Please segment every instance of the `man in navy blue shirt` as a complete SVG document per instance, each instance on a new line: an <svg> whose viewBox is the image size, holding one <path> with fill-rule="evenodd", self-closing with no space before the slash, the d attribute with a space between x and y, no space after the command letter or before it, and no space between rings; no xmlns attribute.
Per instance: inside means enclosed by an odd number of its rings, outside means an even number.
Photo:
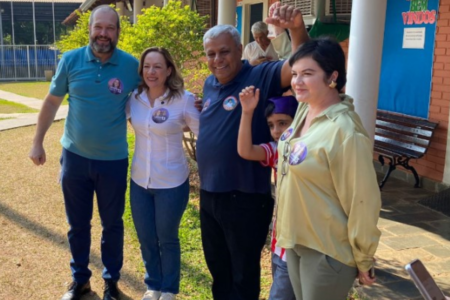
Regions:
<svg viewBox="0 0 450 300"><path fill-rule="evenodd" d="M204 86L203 107L200 119L200 131L197 143L197 155L201 186L200 196L202 240L206 262L213 278L212 292L215 300L258 300L260 291L260 257L267 235L274 204L271 194L270 179L270 168L263 168L260 163L241 159L237 152L237 140L241 110L238 93L247 86L252 85L261 90L261 100L255 110L252 129L254 144L265 143L270 140L270 134L264 114L266 99L279 95L290 85L291 69L287 61L264 63L253 67L245 60L241 62L242 46L238 31L231 25L218 25L207 31L204 37L204 46L211 75L207 79ZM291 6L282 6L278 3L266 22L288 29L292 38L292 50L295 51L308 37L300 11Z"/></svg>

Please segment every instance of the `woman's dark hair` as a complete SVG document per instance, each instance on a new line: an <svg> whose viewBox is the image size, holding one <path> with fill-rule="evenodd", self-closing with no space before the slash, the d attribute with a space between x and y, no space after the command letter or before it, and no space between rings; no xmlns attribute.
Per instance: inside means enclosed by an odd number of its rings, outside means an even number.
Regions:
<svg viewBox="0 0 450 300"><path fill-rule="evenodd" d="M328 78L329 78L334 71L338 72L336 89L340 92L346 83L346 64L345 55L339 43L331 37L320 37L315 39L311 39L298 48L298 49L289 59L289 65L292 67L294 63L303 58L310 57L319 64L322 70L326 73Z"/></svg>
<svg viewBox="0 0 450 300"><path fill-rule="evenodd" d="M163 56L166 63L167 67L171 69L171 74L167 78L165 84L169 90L167 98L168 102L173 97L178 96L182 96L183 92L184 85L184 81L173 59L168 50L162 47L150 47L145 50L141 55L138 70L140 76L142 81L138 86L137 95L141 94L144 89L145 88L149 89L144 80L143 70L145 58L149 52L155 52L159 53Z"/></svg>
<svg viewBox="0 0 450 300"><path fill-rule="evenodd" d="M267 101L267 105L265 109L265 117L267 118L271 116L272 115L275 108L275 104L273 102L269 101Z"/></svg>

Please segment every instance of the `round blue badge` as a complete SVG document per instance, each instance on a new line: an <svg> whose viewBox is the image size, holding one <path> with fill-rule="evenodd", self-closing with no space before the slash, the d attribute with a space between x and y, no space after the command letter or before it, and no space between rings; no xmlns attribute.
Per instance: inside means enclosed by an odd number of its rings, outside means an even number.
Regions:
<svg viewBox="0 0 450 300"><path fill-rule="evenodd" d="M108 81L108 86L111 93L116 94L121 94L123 90L123 84L121 80L117 78L113 78Z"/></svg>
<svg viewBox="0 0 450 300"><path fill-rule="evenodd" d="M293 131L293 128L290 128L286 130L282 135L280 139L281 141L285 141L286 139L290 137Z"/></svg>
<svg viewBox="0 0 450 300"><path fill-rule="evenodd" d="M293 147L289 156L289 164L292 165L297 165L304 161L307 155L307 147L302 141L295 143Z"/></svg>
<svg viewBox="0 0 450 300"><path fill-rule="evenodd" d="M228 96L223 102L223 108L228 111L234 110L238 104L238 100L233 96Z"/></svg>
<svg viewBox="0 0 450 300"><path fill-rule="evenodd" d="M203 106L202 111L200 112L202 112L206 111L209 106L211 102L211 101L212 100L208 99Z"/></svg>
<svg viewBox="0 0 450 300"><path fill-rule="evenodd" d="M160 108L153 112L152 118L154 122L160 124L158 123L163 123L168 120L169 116L169 113L167 109L163 108Z"/></svg>

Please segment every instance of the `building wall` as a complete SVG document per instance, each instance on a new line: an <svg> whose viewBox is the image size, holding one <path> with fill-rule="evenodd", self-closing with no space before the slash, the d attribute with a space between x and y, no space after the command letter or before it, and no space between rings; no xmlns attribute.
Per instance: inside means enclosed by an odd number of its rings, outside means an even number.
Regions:
<svg viewBox="0 0 450 300"><path fill-rule="evenodd" d="M218 5L217 0L197 0L197 9L198 13L202 16L209 16L209 18L207 24L207 28L209 28L215 25L216 25L217 19L217 9ZM214 4L215 10L214 12L212 12L212 1L214 1L215 5Z"/></svg>
<svg viewBox="0 0 450 300"><path fill-rule="evenodd" d="M416 169L420 175L439 182L444 182L450 184L450 157L446 160L446 155L447 149L450 149L450 132L448 131L450 106L450 0L440 0L437 27L433 68L433 74L429 114L429 120L439 122L439 124L427 154L422 158L418 160L412 160L411 163ZM200 14L209 14L210 8L210 0L197 0ZM347 58L348 52L349 41L347 40L341 44ZM269 6L277 0L266 0ZM235 0L239 4L243 0Z"/></svg>
<svg viewBox="0 0 450 300"><path fill-rule="evenodd" d="M435 46L431 95L429 111L429 120L439 122L438 126L427 153L424 157L411 163L416 169L421 176L430 178L439 182L443 182L447 145L449 118L450 96L450 0L440 0L438 16Z"/></svg>
<svg viewBox="0 0 450 300"><path fill-rule="evenodd" d="M416 160L411 160L409 163L415 167L420 176L426 177L439 182L444 182L450 185L450 158L447 159L447 173L444 181L444 172L446 164L446 153L448 148L450 151L450 144L448 127L449 123L450 99L450 0L440 0L440 4L437 25L433 69L433 74L429 112L429 120L435 122L439 122L439 124L426 155L420 159ZM349 40L345 40L341 45L347 57L348 57ZM398 170L406 172L403 168L399 167ZM378 155L373 155L376 160Z"/></svg>

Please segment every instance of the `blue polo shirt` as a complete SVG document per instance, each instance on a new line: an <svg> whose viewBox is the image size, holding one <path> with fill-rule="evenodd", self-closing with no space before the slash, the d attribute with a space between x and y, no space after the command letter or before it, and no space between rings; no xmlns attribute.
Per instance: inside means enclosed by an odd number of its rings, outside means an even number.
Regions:
<svg viewBox="0 0 450 300"><path fill-rule="evenodd" d="M135 89L140 80L138 73L138 62L135 58L121 50L115 49L110 59L104 63L94 56L89 46L87 46L64 53L51 83L50 94L57 96L64 96L68 93L69 110L61 143L63 147L69 151L89 159L104 160L117 160L126 158L128 154L128 149L126 137L126 119L125 108L129 93Z"/></svg>
<svg viewBox="0 0 450 300"><path fill-rule="evenodd" d="M220 84L213 75L209 76L204 84L203 97L203 110L200 116L200 128L197 143L197 159L201 185L201 189L211 192L222 192L239 191L249 193L270 193L270 168L264 167L258 162L245 160L240 157L237 151L237 140L241 114L241 107L239 103L239 94L243 88L252 85L261 90L261 98L254 113L252 128L253 145L270 142L270 133L264 113L267 98L281 95L283 91L281 87L281 69L284 61L264 63L254 67L245 60L242 68L238 75L230 82L224 85Z"/></svg>

